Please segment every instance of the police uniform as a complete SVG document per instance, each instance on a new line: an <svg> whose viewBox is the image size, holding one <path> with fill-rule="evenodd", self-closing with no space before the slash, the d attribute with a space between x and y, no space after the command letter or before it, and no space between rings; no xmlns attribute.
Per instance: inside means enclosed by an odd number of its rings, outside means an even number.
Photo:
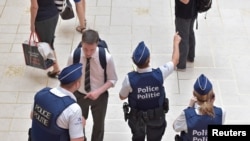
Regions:
<svg viewBox="0 0 250 141"><path fill-rule="evenodd" d="M180 137L181 138L185 141L198 140L206 141L207 139L207 125L210 124L220 124L218 125L224 124L225 120L225 111L224 109L220 107L214 106L214 118L208 115L202 115L199 111L200 105L196 103L194 103L194 105L195 106L184 109L174 122L173 127L176 132L181 132ZM206 94L212 89L212 85L210 81L203 75L201 75L197 80L195 84L194 85L194 90L198 92L200 94ZM198 82L199 79L203 79L204 78L208 80L206 81L202 81Z"/></svg>
<svg viewBox="0 0 250 141"><path fill-rule="evenodd" d="M33 112L32 119L32 140L39 141L70 141L70 139L79 138L84 137L83 131L82 114L80 106L76 103L76 99L73 93L59 86L51 89L47 87L42 89L36 94L34 99L35 101L33 107L32 114ZM80 78L82 65L78 64L75 64L64 69L59 76L59 80L63 83L67 84L72 82L79 78Z"/></svg>
<svg viewBox="0 0 250 141"><path fill-rule="evenodd" d="M135 141L144 141L146 136L147 141L160 141L165 131L166 125L165 112L164 114L163 106L165 98L165 90L163 85L164 79L171 74L174 70L174 65L172 61L171 61L155 69L149 67L141 69L137 67L137 71L134 71L127 74L122 84L122 87L120 91L120 96L124 97L128 97L128 101L130 109L129 117L128 120L128 124L131 129L132 135L133 133L132 140ZM144 42L141 42L134 51L133 56L134 61L137 66L142 64L146 61L149 56L149 49L145 46Z"/></svg>

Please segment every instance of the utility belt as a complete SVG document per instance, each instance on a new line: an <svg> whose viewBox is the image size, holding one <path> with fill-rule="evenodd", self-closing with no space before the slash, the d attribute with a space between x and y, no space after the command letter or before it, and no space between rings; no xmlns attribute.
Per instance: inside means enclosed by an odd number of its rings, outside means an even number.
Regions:
<svg viewBox="0 0 250 141"><path fill-rule="evenodd" d="M163 107L158 107L160 108L151 109L144 111L139 110L132 108L131 109L129 115L130 116L133 118L139 119L137 118L142 118L146 121L153 119L157 119L162 117L164 116L164 112Z"/></svg>
<svg viewBox="0 0 250 141"><path fill-rule="evenodd" d="M131 108L127 102L124 102L123 104L124 118L126 122L129 117L136 118L144 118L146 120L152 119L156 119L161 117L165 114L168 113L169 109L169 102L168 98L165 98L164 102L162 107L157 108L153 109L148 109L150 110L144 111L138 110L134 108Z"/></svg>

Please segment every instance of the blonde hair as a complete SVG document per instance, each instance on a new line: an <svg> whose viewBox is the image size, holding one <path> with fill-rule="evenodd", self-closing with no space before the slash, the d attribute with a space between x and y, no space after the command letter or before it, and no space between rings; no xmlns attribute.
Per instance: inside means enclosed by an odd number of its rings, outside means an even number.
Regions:
<svg viewBox="0 0 250 141"><path fill-rule="evenodd" d="M197 101L200 106L199 112L203 115L208 115L212 117L215 117L213 105L214 100L215 96L212 88L208 93L209 94L202 95L198 93L195 91L193 91L194 96L197 98Z"/></svg>

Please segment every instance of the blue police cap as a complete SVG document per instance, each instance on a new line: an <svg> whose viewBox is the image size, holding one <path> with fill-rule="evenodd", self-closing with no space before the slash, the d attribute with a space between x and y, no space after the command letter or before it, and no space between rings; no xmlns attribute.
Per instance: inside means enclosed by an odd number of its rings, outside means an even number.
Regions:
<svg viewBox="0 0 250 141"><path fill-rule="evenodd" d="M74 64L73 64L69 66L64 68L59 75L58 80L59 78L59 81L63 84L68 84L73 82L80 78L82 75L82 64L80 63L76 63Z"/></svg>
<svg viewBox="0 0 250 141"><path fill-rule="evenodd" d="M141 41L138 45L134 51L133 56L133 60L136 65L143 65L146 61L147 59L150 55L149 49L146 47L143 41Z"/></svg>
<svg viewBox="0 0 250 141"><path fill-rule="evenodd" d="M197 79L195 83L194 84L194 89L197 93L201 95L205 95L209 93L208 92L212 89L212 84L204 74L201 74Z"/></svg>

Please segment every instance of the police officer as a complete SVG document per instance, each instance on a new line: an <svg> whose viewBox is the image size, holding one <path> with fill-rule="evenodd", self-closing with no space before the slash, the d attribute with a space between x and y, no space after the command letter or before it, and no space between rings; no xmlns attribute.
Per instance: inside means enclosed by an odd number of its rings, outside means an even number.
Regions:
<svg viewBox="0 0 250 141"><path fill-rule="evenodd" d="M219 107L214 106L215 94L214 94L212 85L208 78L203 74L201 74L198 78L194 84L193 96L190 101L188 108L184 109L174 122L173 125L173 129L177 132L181 132L181 134L175 136L175 140L178 141L190 141L194 140L207 141L207 126L210 124L215 124L220 125L224 123L225 119L225 110Z"/></svg>
<svg viewBox="0 0 250 141"><path fill-rule="evenodd" d="M128 98L128 102L130 109L128 116L128 124L131 129L132 135L133 133L132 140L135 141L144 141L146 137L148 141L160 141L165 131L166 125L166 121L163 106L165 98L165 92L163 84L165 79L174 71L174 69L178 62L179 56L179 44L181 39L177 32L174 37L174 44L173 49L172 60L161 66L155 69L154 69L149 66L150 60L150 52L148 48L143 41L139 43L133 53L132 59L137 67L137 71L134 71L127 74L122 84L122 87L119 94L121 100Z"/></svg>
<svg viewBox="0 0 250 141"><path fill-rule="evenodd" d="M82 75L82 64L78 63L67 67L63 69L59 76L60 86L51 89L47 87L37 92L34 98L34 103L33 108L31 113L32 123L31 140L34 141L84 141L83 126L85 120L82 116L82 112L80 106L76 103L76 99L72 92L77 90L81 84L80 79Z"/></svg>

